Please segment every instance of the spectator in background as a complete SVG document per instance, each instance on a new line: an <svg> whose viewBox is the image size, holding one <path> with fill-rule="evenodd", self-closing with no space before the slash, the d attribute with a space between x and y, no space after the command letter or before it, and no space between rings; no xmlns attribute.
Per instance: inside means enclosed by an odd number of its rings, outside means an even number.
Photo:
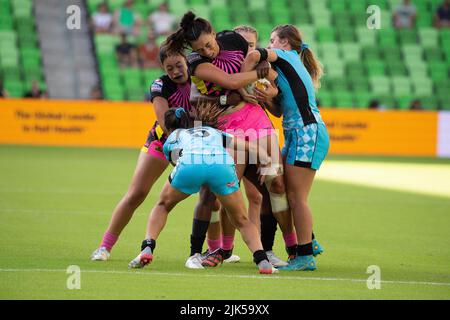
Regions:
<svg viewBox="0 0 450 320"><path fill-rule="evenodd" d="M159 47L156 41L156 37L155 33L151 30L149 30L146 42L140 45L139 50L139 54L143 68L156 68L160 67L159 60Z"/></svg>
<svg viewBox="0 0 450 320"><path fill-rule="evenodd" d="M450 26L450 0L445 0L441 6L437 9L434 19L435 27L438 28L449 28Z"/></svg>
<svg viewBox="0 0 450 320"><path fill-rule="evenodd" d="M4 89L3 82L0 81L0 98L8 98L9 96L8 92Z"/></svg>
<svg viewBox="0 0 450 320"><path fill-rule="evenodd" d="M121 43L116 46L116 55L118 62L119 60L120 67L138 67L138 55L136 46L133 44L128 42L127 35L126 33L122 33L121 38Z"/></svg>
<svg viewBox="0 0 450 320"><path fill-rule="evenodd" d="M24 97L27 98L43 98L47 97L46 93L40 89L39 83L37 80L33 80L32 83L31 90L26 93Z"/></svg>
<svg viewBox="0 0 450 320"><path fill-rule="evenodd" d="M106 2L105 2L98 4L97 11L93 14L92 18L92 22L96 33L110 33L112 29L113 19L113 17L109 10L108 6Z"/></svg>
<svg viewBox="0 0 450 320"><path fill-rule="evenodd" d="M103 97L101 89L99 85L95 85L97 86L92 87L90 94L90 99L93 100L103 100Z"/></svg>
<svg viewBox="0 0 450 320"><path fill-rule="evenodd" d="M154 12L149 16L148 20L151 26L155 32L157 36L165 35L167 36L171 34L174 30L174 26L176 19L174 15L169 12L167 3L162 3L155 12Z"/></svg>
<svg viewBox="0 0 450 320"><path fill-rule="evenodd" d="M126 0L121 8L115 12L114 19L114 23L117 28L116 31L118 33L125 33L128 35L135 35L135 36L139 35L139 29L141 21L140 17L137 13L133 11L133 7L134 1L132 0Z"/></svg>
<svg viewBox="0 0 450 320"><path fill-rule="evenodd" d="M379 100L375 99L373 101L372 99L369 103L368 109L378 109L380 108L380 104Z"/></svg>
<svg viewBox="0 0 450 320"><path fill-rule="evenodd" d="M416 7L412 4L410 0L403 0L403 3L398 6L395 10L393 14L393 23L395 28L414 28L416 24L417 12L417 11Z"/></svg>
<svg viewBox="0 0 450 320"><path fill-rule="evenodd" d="M420 100L417 99L412 101L409 109L413 111L418 111L423 110L423 108L422 104Z"/></svg>

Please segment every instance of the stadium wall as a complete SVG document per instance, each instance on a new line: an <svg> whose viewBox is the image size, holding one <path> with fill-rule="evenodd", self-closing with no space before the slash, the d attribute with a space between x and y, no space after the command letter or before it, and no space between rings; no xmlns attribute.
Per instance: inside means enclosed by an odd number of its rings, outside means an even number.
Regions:
<svg viewBox="0 0 450 320"><path fill-rule="evenodd" d="M149 103L132 102L29 100L0 100L0 123L1 127L0 144L71 146L104 147L123 147L138 148L142 146L155 119L154 111ZM387 111L344 109L332 109L328 108L321 111L329 130L331 145L330 154L412 156L429 156L450 157L450 112L442 112L422 111L418 112L404 111ZM275 127L281 131L281 119L272 118ZM282 144L283 135L279 134Z"/></svg>

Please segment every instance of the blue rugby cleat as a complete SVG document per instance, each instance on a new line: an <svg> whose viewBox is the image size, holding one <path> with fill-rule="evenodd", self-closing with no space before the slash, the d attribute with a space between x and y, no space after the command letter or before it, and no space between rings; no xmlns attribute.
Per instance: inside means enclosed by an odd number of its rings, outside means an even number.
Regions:
<svg viewBox="0 0 450 320"><path fill-rule="evenodd" d="M312 239L313 255L315 257L323 253L324 251L323 247L320 245L316 239L314 239L313 241Z"/></svg>
<svg viewBox="0 0 450 320"><path fill-rule="evenodd" d="M317 269L316 262L315 258L311 255L307 255L309 256L298 256L295 258L288 261L288 265L287 266L279 267L278 270L295 271L313 271Z"/></svg>

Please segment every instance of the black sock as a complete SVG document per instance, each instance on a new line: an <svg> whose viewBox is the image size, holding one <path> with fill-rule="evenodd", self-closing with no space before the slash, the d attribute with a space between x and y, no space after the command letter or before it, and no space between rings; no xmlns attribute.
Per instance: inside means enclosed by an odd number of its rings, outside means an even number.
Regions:
<svg viewBox="0 0 450 320"><path fill-rule="evenodd" d="M156 245L156 240L152 239L144 239L141 245L141 251L143 251L146 247L150 247L152 251L153 252L154 252Z"/></svg>
<svg viewBox="0 0 450 320"><path fill-rule="evenodd" d="M297 245L292 245L294 246L286 247L286 251L289 257L290 256L296 256L297 254Z"/></svg>
<svg viewBox="0 0 450 320"><path fill-rule="evenodd" d="M196 219L193 219L192 232L190 239L191 246L190 249L191 249L190 256L191 256L197 253L201 253L202 252L202 248L205 240L207 231L209 226L209 221L204 221Z"/></svg>
<svg viewBox="0 0 450 320"><path fill-rule="evenodd" d="M297 255L299 256L303 256L312 255L313 253L312 242L302 245L298 245L297 248Z"/></svg>
<svg viewBox="0 0 450 320"><path fill-rule="evenodd" d="M277 221L273 215L271 214L264 214L260 216L261 226L261 240L263 247L265 251L272 251L274 243L275 235L277 228Z"/></svg>
<svg viewBox="0 0 450 320"><path fill-rule="evenodd" d="M265 260L269 261L268 260L267 256L264 250L258 250L253 253L253 260L257 266L261 261Z"/></svg>

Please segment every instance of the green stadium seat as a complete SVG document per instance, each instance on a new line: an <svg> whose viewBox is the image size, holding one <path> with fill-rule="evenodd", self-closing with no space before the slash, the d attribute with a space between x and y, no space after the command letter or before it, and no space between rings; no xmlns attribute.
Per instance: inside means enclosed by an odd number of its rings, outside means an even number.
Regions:
<svg viewBox="0 0 450 320"><path fill-rule="evenodd" d="M23 97L24 95L24 87L22 82L20 81L5 81L4 83L4 87L7 91L11 97L16 97L14 98Z"/></svg>
<svg viewBox="0 0 450 320"><path fill-rule="evenodd" d="M342 0L340 1L330 1L329 4L329 8L331 12L336 13L345 13L348 11L347 2Z"/></svg>
<svg viewBox="0 0 450 320"><path fill-rule="evenodd" d="M386 60L387 70L388 74L392 76L406 76L408 75L408 71L402 61L398 60Z"/></svg>
<svg viewBox="0 0 450 320"><path fill-rule="evenodd" d="M377 97L382 107L384 107L389 110L390 109L395 109L397 105L397 103L394 97L390 95L383 95L379 97Z"/></svg>
<svg viewBox="0 0 450 320"><path fill-rule="evenodd" d="M434 82L439 82L441 81L449 78L449 69L445 63L438 61L433 61L435 62L430 62L428 65L429 69L429 73L431 78Z"/></svg>
<svg viewBox="0 0 450 320"><path fill-rule="evenodd" d="M366 76L365 67L363 63L361 62L351 62L346 64L346 71L347 75L351 78L365 78Z"/></svg>
<svg viewBox="0 0 450 320"><path fill-rule="evenodd" d="M347 91L336 91L332 93L334 98L335 103L338 108L351 108L355 106L355 101L354 101L352 93L351 93Z"/></svg>
<svg viewBox="0 0 450 320"><path fill-rule="evenodd" d="M431 96L433 93L433 83L430 79L426 78L413 78L412 81L413 88L414 90L414 94L417 96Z"/></svg>
<svg viewBox="0 0 450 320"><path fill-rule="evenodd" d="M322 89L320 89L317 95L317 99L319 100L321 108L322 107L329 107L333 106L333 99L331 93Z"/></svg>
<svg viewBox="0 0 450 320"><path fill-rule="evenodd" d="M389 78L386 76L377 76L375 77L371 77L369 80L372 90L373 94L382 95L386 95L390 93L391 89Z"/></svg>
<svg viewBox="0 0 450 320"><path fill-rule="evenodd" d="M384 76L386 73L386 65L384 61L385 60L366 60L365 63L366 63L366 67L367 73L369 77L380 76Z"/></svg>
<svg viewBox="0 0 450 320"><path fill-rule="evenodd" d="M415 100L415 97L410 95L405 95L407 96L397 96L397 99L396 97L398 108L401 110L407 110L410 108L411 102Z"/></svg>
<svg viewBox="0 0 450 320"><path fill-rule="evenodd" d="M429 110L437 110L439 106L439 101L436 97L432 96L427 96L423 97L419 97L420 102L421 101L424 108L424 109Z"/></svg>
<svg viewBox="0 0 450 320"><path fill-rule="evenodd" d="M358 108L363 109L367 108L369 104L372 99L371 94L370 96L369 91L356 91L354 94L354 98L355 106Z"/></svg>
<svg viewBox="0 0 450 320"><path fill-rule="evenodd" d="M374 45L377 43L377 39L378 31L376 30L371 30L366 27L367 26L361 26L363 27L358 27L356 32L357 34L357 38L360 44L363 45Z"/></svg>
<svg viewBox="0 0 450 320"><path fill-rule="evenodd" d="M381 51L379 47L377 46L369 45L371 46L366 46L362 47L362 53L365 61L370 60L376 60L381 58Z"/></svg>
<svg viewBox="0 0 450 320"><path fill-rule="evenodd" d="M345 62L354 61L359 61L361 57L361 48L359 44L357 43L344 43L340 45L340 50L342 58Z"/></svg>
<svg viewBox="0 0 450 320"><path fill-rule="evenodd" d="M353 79L353 78L350 80L353 91L358 92L367 92L370 90L370 86L369 81L365 78L357 78Z"/></svg>
<svg viewBox="0 0 450 320"><path fill-rule="evenodd" d="M334 28L326 27L320 27L316 30L317 32L317 40L320 42L334 42L335 40L335 32Z"/></svg>
<svg viewBox="0 0 450 320"><path fill-rule="evenodd" d="M341 28L338 28L337 31L337 36L340 43L354 43L356 38L353 27L345 27Z"/></svg>
<svg viewBox="0 0 450 320"><path fill-rule="evenodd" d="M412 91L410 78L408 77L393 77L391 78L393 91L394 95L399 96L411 95Z"/></svg>
<svg viewBox="0 0 450 320"><path fill-rule="evenodd" d="M420 41L423 47L426 48L436 48L439 44L439 34L437 30L433 28L422 28L420 29L419 30L419 35Z"/></svg>
<svg viewBox="0 0 450 320"><path fill-rule="evenodd" d="M425 60L429 61L428 62L428 63L436 61L440 61L444 60L444 54L440 48L436 47L432 48L431 46L430 48L426 48L424 51Z"/></svg>

